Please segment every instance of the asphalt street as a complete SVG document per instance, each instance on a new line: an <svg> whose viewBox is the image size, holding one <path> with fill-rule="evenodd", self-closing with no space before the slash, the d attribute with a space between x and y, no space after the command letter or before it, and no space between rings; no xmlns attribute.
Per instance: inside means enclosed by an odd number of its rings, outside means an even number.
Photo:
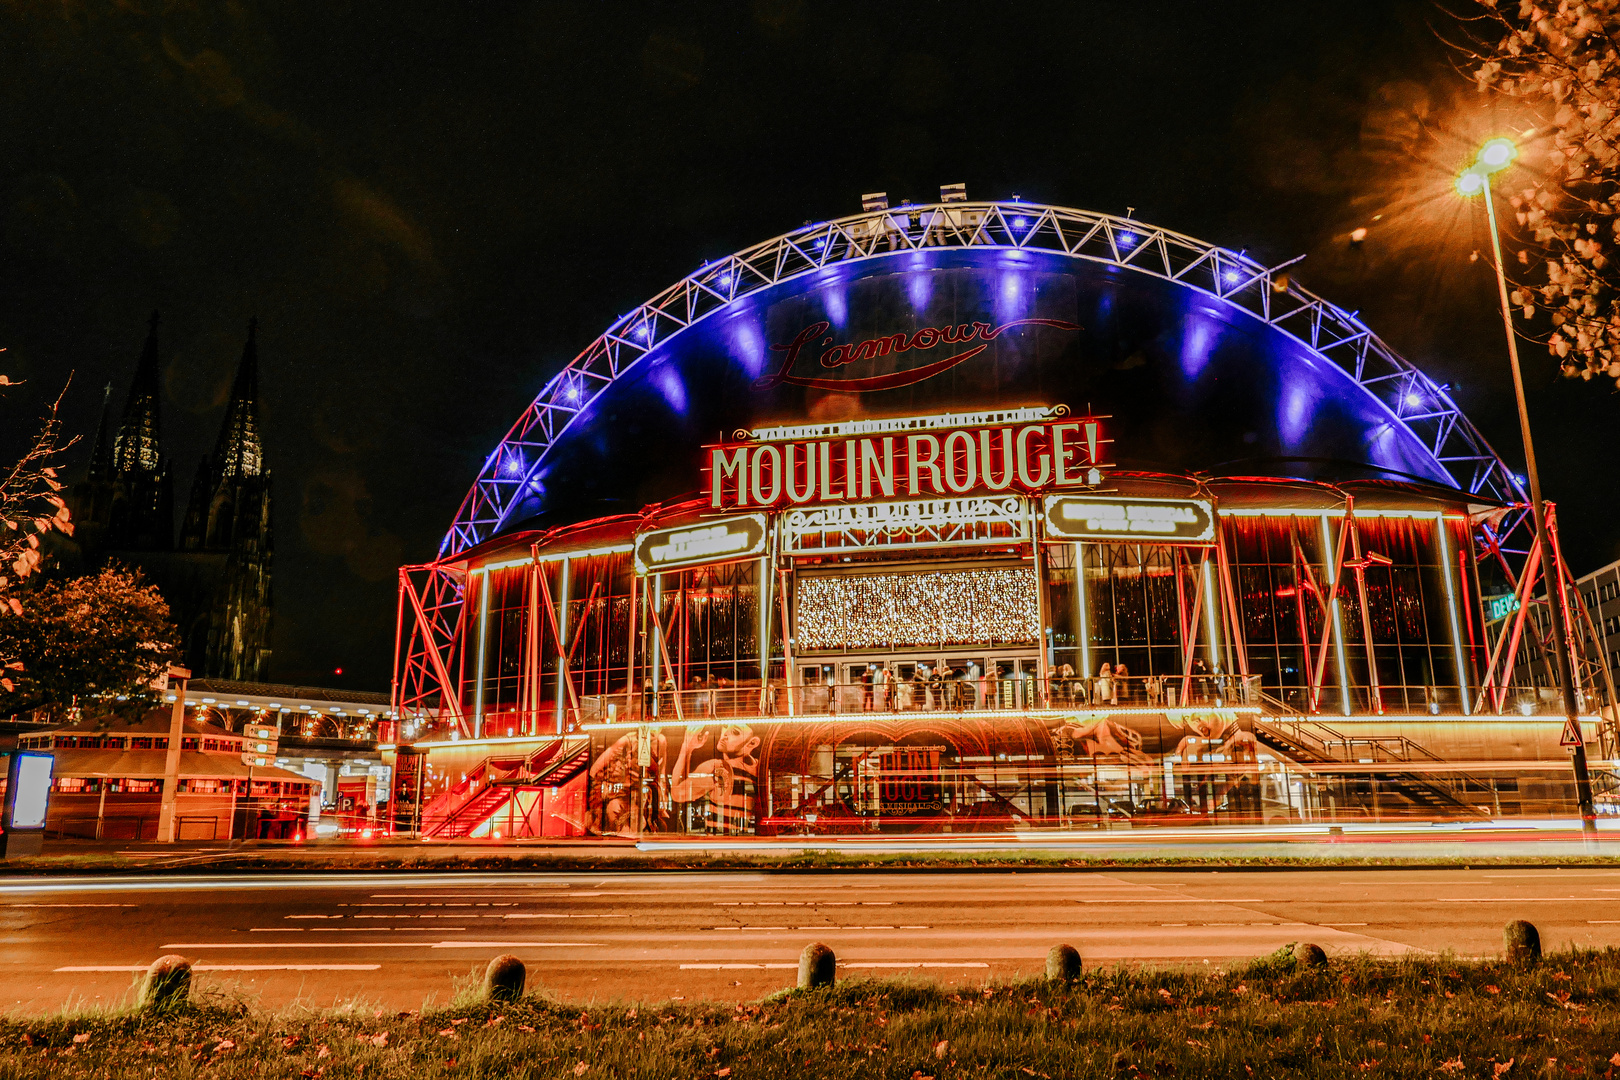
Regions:
<svg viewBox="0 0 1620 1080"><path fill-rule="evenodd" d="M358 999L378 1008L403 1011L450 998L456 983L500 952L514 952L529 965L531 981L572 1001L755 998L793 982L798 954L806 943L822 940L837 952L843 977L911 973L956 984L1037 972L1052 943L1071 942L1088 963L1230 963L1310 939L1334 953L1399 955L1413 950L1475 956L1499 954L1502 924L1519 916L1537 922L1547 948L1620 945L1620 870L1597 868L1353 870L1328 868L1302 871L647 873L600 874L228 875L169 878L0 879L5 948L0 956L0 1006L12 1013L47 1013L71 1003L112 1005L126 998L136 973L161 954L180 953L197 961L199 991L242 994L267 1006L328 1006Z"/></svg>

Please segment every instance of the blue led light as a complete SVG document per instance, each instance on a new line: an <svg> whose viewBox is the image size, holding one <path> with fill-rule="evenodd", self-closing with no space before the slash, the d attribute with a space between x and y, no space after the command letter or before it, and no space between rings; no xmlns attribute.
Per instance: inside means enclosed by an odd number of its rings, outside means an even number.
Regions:
<svg viewBox="0 0 1620 1080"><path fill-rule="evenodd" d="M567 399L571 402L578 402L580 395L580 389L576 386L570 386L567 392Z"/></svg>
<svg viewBox="0 0 1620 1080"><path fill-rule="evenodd" d="M1027 222L1025 218L1021 216L1013 218L1013 226L1020 229L1024 228Z"/></svg>
<svg viewBox="0 0 1620 1080"><path fill-rule="evenodd" d="M1238 271L1229 269L1223 275L1224 279L1227 284L1235 284L1240 280L1241 276Z"/></svg>
<svg viewBox="0 0 1620 1080"><path fill-rule="evenodd" d="M642 324L635 330L635 336L640 340L644 341L648 338L649 329L646 324Z"/></svg>
<svg viewBox="0 0 1620 1080"><path fill-rule="evenodd" d="M1128 247L1133 246L1137 239L1136 234L1129 231L1125 231L1117 234L1117 244L1121 247Z"/></svg>
<svg viewBox="0 0 1620 1080"><path fill-rule="evenodd" d="M825 237L816 239L814 246L816 250L823 250L826 246L827 241Z"/></svg>
<svg viewBox="0 0 1620 1080"><path fill-rule="evenodd" d="M1415 407L1421 404L1423 398L1416 391L1406 393L1404 401L1408 407Z"/></svg>
<svg viewBox="0 0 1620 1080"><path fill-rule="evenodd" d="M731 285L732 279L732 275L728 272L721 275L718 283L721 289L729 289Z"/></svg>
<svg viewBox="0 0 1620 1080"><path fill-rule="evenodd" d="M521 458L515 455L508 457L503 470L510 476L522 475L523 465Z"/></svg>

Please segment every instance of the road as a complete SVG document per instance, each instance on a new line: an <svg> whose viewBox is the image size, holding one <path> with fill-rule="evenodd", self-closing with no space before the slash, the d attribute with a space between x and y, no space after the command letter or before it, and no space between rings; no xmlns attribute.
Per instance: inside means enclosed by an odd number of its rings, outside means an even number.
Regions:
<svg viewBox="0 0 1620 1080"><path fill-rule="evenodd" d="M952 983L1037 972L1052 943L1071 942L1090 965L1124 962L1221 964L1266 953L1289 941L1314 940L1334 952L1498 954L1503 922L1523 916L1539 924L1547 948L1620 945L1620 868L1326 870L1302 871L654 873L593 874L229 875L168 878L0 879L0 1009L38 1015L72 1002L113 1004L127 995L135 973L162 953L180 953L198 961L198 987L244 994L266 1006L328 1006L358 997L383 1009L406 1010L449 999L455 982L503 951L522 957L535 982L576 1003L621 998L752 999L792 983L799 950L818 939L836 949L844 976L913 972Z"/></svg>

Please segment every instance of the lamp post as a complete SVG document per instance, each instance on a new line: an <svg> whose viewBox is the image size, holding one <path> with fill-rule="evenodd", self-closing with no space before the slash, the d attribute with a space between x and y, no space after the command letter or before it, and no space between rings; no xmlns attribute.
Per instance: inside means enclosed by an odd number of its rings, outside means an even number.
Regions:
<svg viewBox="0 0 1620 1080"><path fill-rule="evenodd" d="M1509 166L1518 156L1517 146L1507 138L1495 138L1482 145L1474 163L1457 178L1456 187L1462 196L1484 195L1503 322L1506 335L1530 491L1531 509L1549 601L1555 600L1551 615L1554 636L1555 672L1561 691L1567 723L1579 734L1580 729L1564 614L1569 601L1559 566L1555 565L1547 526L1504 270L1490 177ZM1595 836L1595 811L1583 740L1577 740L1571 755L1583 832Z"/></svg>

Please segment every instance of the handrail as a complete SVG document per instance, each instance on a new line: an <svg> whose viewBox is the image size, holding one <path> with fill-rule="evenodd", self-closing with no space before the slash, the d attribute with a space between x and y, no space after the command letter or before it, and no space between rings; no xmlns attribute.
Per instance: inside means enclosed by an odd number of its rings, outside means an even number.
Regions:
<svg viewBox="0 0 1620 1080"><path fill-rule="evenodd" d="M756 680L743 685L725 684L646 687L638 694L616 693L581 696L580 704L582 722L707 722L720 719L745 718L765 722L780 717L869 713L1021 711L1104 712L1114 709L1212 709L1254 704L1259 692L1259 676L1192 675L1189 700L1179 698L1181 676L1129 676L1122 678L1052 676L1043 684L1030 673L996 677L991 676L821 684L791 686L775 681L762 689Z"/></svg>

